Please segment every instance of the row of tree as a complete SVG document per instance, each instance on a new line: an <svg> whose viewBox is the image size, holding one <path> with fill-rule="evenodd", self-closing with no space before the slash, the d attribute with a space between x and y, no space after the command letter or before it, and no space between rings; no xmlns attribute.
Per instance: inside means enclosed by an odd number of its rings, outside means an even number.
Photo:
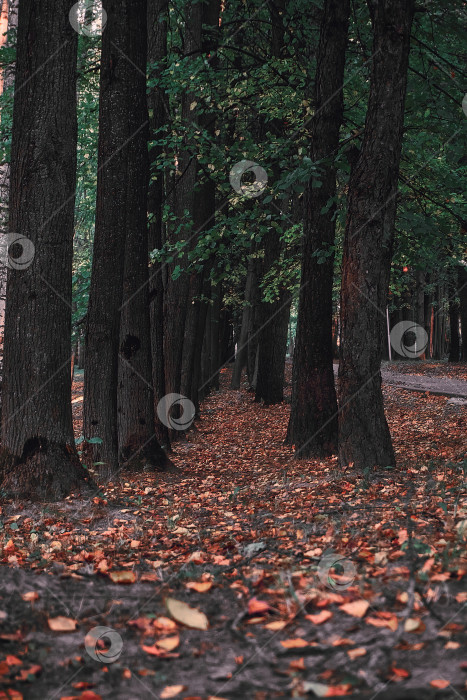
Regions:
<svg viewBox="0 0 467 700"><path fill-rule="evenodd" d="M77 3L74 22L58 0L19 0L14 94L6 92L1 115L6 162L11 162L9 229L34 242L35 258L25 270L8 270L4 355L1 471L6 492L42 497L60 497L88 479L75 448L70 399L71 337L84 348L84 430L89 459L106 479L123 469L173 469L168 453L174 436L156 416L156 406L165 395L184 395L197 407L208 390L218 387L220 367L235 355L232 386L238 388L245 365L259 402L282 402L290 310L297 307L291 414L286 439L302 457L339 454L340 463L361 469L394 465L394 454L383 406L380 369L386 334L386 309L408 289L399 272L403 266L418 269L423 296L442 259L449 315L452 359L459 359L459 314L465 319L463 188L465 132L459 98L461 1L415 8L414 0L325 0L322 7L300 0L244 3L237 1L106 0L103 4ZM333 316L339 307L340 353L338 392L335 388L333 365ZM8 116L8 97L13 101L12 123Z"/></svg>

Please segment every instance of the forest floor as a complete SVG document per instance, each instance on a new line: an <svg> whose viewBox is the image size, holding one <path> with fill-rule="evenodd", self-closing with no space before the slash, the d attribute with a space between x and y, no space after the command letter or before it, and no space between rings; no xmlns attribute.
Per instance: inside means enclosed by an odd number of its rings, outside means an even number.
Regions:
<svg viewBox="0 0 467 700"><path fill-rule="evenodd" d="M0 698L35 700L179 698L185 700L341 697L390 699L467 698L466 625L467 523L465 406L450 403L449 397L405 390L389 382L384 385L386 411L398 459L398 467L378 475L339 469L336 459L295 461L290 447L283 445L289 408L287 403L268 408L255 403L250 392L228 390L229 368L221 373L221 390L206 398L196 429L175 445L173 459L182 471L173 477L122 475L121 481L101 488L90 503L75 495L58 504L4 503L0 513ZM465 366L417 363L411 374L465 381ZM78 373L73 402L77 437L80 433L82 378Z"/></svg>

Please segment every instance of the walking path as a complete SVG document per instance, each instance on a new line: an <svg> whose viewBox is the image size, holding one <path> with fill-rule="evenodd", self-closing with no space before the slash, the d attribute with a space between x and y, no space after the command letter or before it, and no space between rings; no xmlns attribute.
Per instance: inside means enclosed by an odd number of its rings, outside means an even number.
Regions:
<svg viewBox="0 0 467 700"><path fill-rule="evenodd" d="M423 392L463 399L467 402L467 381L436 376L432 376L401 373L392 369L388 369L383 366L381 371L383 382L405 390ZM338 365L334 364L334 371L337 376Z"/></svg>

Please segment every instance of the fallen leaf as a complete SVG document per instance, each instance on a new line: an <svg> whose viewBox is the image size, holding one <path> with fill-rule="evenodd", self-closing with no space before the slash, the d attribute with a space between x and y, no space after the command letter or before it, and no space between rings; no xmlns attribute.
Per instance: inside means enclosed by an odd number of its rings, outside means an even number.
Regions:
<svg viewBox="0 0 467 700"><path fill-rule="evenodd" d="M36 600L39 599L39 594L35 591L30 591L25 593L21 596L24 601L31 602Z"/></svg>
<svg viewBox="0 0 467 700"><path fill-rule="evenodd" d="M78 624L76 620L61 616L54 618L48 618L48 624L49 628L53 631L62 632L70 632L75 631Z"/></svg>
<svg viewBox="0 0 467 700"><path fill-rule="evenodd" d="M317 697L325 697L342 696L349 695L352 691L352 686L349 684L333 686L330 686L319 683L311 682L304 682L303 685L303 690L306 692L312 691Z"/></svg>
<svg viewBox="0 0 467 700"><path fill-rule="evenodd" d="M213 584L211 581L204 581L200 582L189 582L186 584L186 588L193 590L194 590L199 593L203 593L208 591L212 588Z"/></svg>
<svg viewBox="0 0 467 700"><path fill-rule="evenodd" d="M277 631L285 628L287 624L287 621L283 620L275 620L264 625L264 628L273 631Z"/></svg>
<svg viewBox="0 0 467 700"><path fill-rule="evenodd" d="M268 612L270 608L269 604L267 602L259 600L254 597L248 603L248 614L251 615Z"/></svg>
<svg viewBox="0 0 467 700"><path fill-rule="evenodd" d="M450 685L450 681L442 679L437 679L430 681L430 685L435 688L440 689L444 689L446 688Z"/></svg>
<svg viewBox="0 0 467 700"><path fill-rule="evenodd" d="M157 630L166 632L173 631L177 630L177 625L174 620L164 616L159 616L153 620L153 625Z"/></svg>
<svg viewBox="0 0 467 700"><path fill-rule="evenodd" d="M190 628L196 629L207 630L209 627L209 621L205 614L197 609L191 607L182 601L171 598L167 598L164 602L169 613L176 621L181 623Z"/></svg>
<svg viewBox="0 0 467 700"><path fill-rule="evenodd" d="M410 677L410 672L405 669L393 666L392 668L391 666L392 679L397 680Z"/></svg>
<svg viewBox="0 0 467 700"><path fill-rule="evenodd" d="M109 576L113 583L120 584L131 584L136 582L137 578L135 572L131 571L111 571Z"/></svg>
<svg viewBox="0 0 467 700"><path fill-rule="evenodd" d="M167 686L159 693L159 697L162 699L172 698L178 695L185 690L186 690L187 686L181 685L173 685L171 686Z"/></svg>
<svg viewBox="0 0 467 700"><path fill-rule="evenodd" d="M293 639L283 640L280 642L283 647L288 649L293 648L300 648L308 646L308 642L301 638L295 638Z"/></svg>
<svg viewBox="0 0 467 700"><path fill-rule="evenodd" d="M348 614L355 617L362 618L366 613L369 607L369 603L362 599L361 599L339 606L339 609Z"/></svg>
<svg viewBox="0 0 467 700"><path fill-rule="evenodd" d="M299 659L296 659L291 661L288 667L292 670L296 670L301 671L306 669L303 656Z"/></svg>
<svg viewBox="0 0 467 700"><path fill-rule="evenodd" d="M366 618L365 622L372 625L376 627L385 627L395 631L398 629L398 618L394 615L390 614L383 616L371 616Z"/></svg>
<svg viewBox="0 0 467 700"><path fill-rule="evenodd" d="M180 642L180 638L177 634L176 636L168 637L161 639L156 642L157 646L167 651L172 651L179 646Z"/></svg>
<svg viewBox="0 0 467 700"><path fill-rule="evenodd" d="M357 648L347 650L347 654L351 660L353 660L362 656L366 655L367 651L364 647L355 647Z"/></svg>
<svg viewBox="0 0 467 700"><path fill-rule="evenodd" d="M312 614L305 615L305 619L309 620L314 624L318 625L323 623L332 617L333 613L327 610L323 610L319 613L314 615Z"/></svg>

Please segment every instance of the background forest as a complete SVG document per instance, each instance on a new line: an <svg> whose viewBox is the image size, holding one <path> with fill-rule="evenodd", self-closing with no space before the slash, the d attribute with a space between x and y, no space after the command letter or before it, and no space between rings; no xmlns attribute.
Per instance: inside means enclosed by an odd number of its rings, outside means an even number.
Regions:
<svg viewBox="0 0 467 700"><path fill-rule="evenodd" d="M0 512L0 698L212 698L338 697L420 699L465 697L465 557L467 531L465 434L467 395L467 134L466 3L462 0L85 0L2 0L0 27L0 365L1 369Z"/></svg>

